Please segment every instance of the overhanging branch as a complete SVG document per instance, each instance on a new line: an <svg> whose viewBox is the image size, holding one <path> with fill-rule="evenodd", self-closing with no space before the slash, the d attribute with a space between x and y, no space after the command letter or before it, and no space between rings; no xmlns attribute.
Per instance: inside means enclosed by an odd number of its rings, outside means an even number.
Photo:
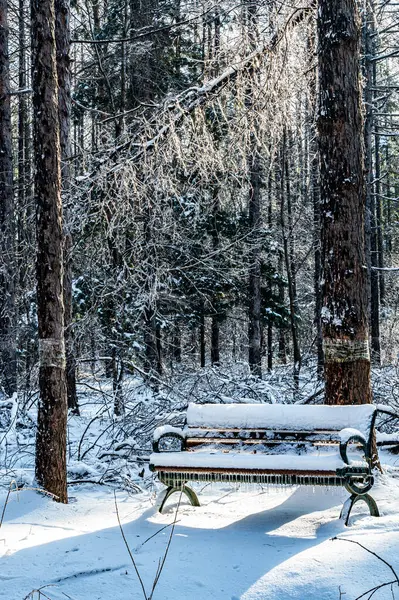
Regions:
<svg viewBox="0 0 399 600"><path fill-rule="evenodd" d="M227 85L236 79L238 75L244 72L266 55L271 54L285 37L289 29L303 22L307 13L315 8L316 0L310 0L308 5L294 9L280 30L273 35L270 40L260 46L241 60L229 66L219 75L200 86L193 86L174 96L166 99L161 109L157 111L146 125L154 125L154 127L167 115L168 122L158 128L151 137L147 137L143 142L135 142L131 139L118 146L111 151L106 160L114 161L119 154L125 151L133 151L129 157L129 163L138 162L143 156L153 151L162 140L168 135L170 131L183 122L186 117L215 97ZM84 177L80 177L79 181L94 179L97 169ZM115 171L120 167L114 167L110 170Z"/></svg>

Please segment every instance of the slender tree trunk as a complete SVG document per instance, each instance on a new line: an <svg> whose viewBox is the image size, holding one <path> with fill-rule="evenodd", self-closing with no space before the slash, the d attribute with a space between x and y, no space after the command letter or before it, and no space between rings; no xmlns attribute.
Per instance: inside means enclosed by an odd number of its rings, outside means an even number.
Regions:
<svg viewBox="0 0 399 600"><path fill-rule="evenodd" d="M313 236L314 244L314 258L315 262L314 269L314 283L315 305L315 310L314 314L316 330L317 360L317 371L318 377L321 377L324 371L323 335L322 334L322 306L323 302L322 295L322 266L323 262L321 248L322 248L320 214L319 174L318 160L317 153L312 157L311 171L313 206L313 216L314 232Z"/></svg>
<svg viewBox="0 0 399 600"><path fill-rule="evenodd" d="M155 277L156 267L154 263L153 250L155 242L154 237L155 230L154 225L151 220L151 207L147 206L146 215L144 225L144 232L147 251L148 255L147 264L147 275L145 283L145 288L148 298L147 303L143 312L144 322L145 367L151 379L153 378L155 387L158 387L158 377L153 377L156 372L159 376L162 372L162 362L159 325L157 323L157 294Z"/></svg>
<svg viewBox="0 0 399 600"><path fill-rule="evenodd" d="M30 145L31 141L29 111L28 106L28 96L23 93L18 96L18 186L17 223L17 274L18 290L21 301L21 308L29 328L33 327L28 288L31 268L26 269L27 253L31 252L34 244L33 237L33 221L31 195L29 183L31 174L30 165L31 150ZM27 21L26 0L19 0L19 37L18 60L18 84L20 91L28 88L27 62L25 22ZM24 394L27 398L30 390L32 365L35 361L35 346L32 342L30 334L23 336L20 344L24 349L25 358L23 362L24 372Z"/></svg>
<svg viewBox="0 0 399 600"><path fill-rule="evenodd" d="M37 283L39 346L40 359L39 366L39 381L40 393L36 445L36 475L38 482L60 502L67 503L66 463L67 392L66 388L65 363L63 286L61 172L56 53L54 0L32 0L31 7L32 29L32 76L34 121L35 191L37 210Z"/></svg>
<svg viewBox="0 0 399 600"><path fill-rule="evenodd" d="M17 389L16 335L15 322L15 292L16 272L14 210L12 141L11 107L10 98L9 30L7 14L7 0L0 0L0 384L7 396L11 396Z"/></svg>
<svg viewBox="0 0 399 600"><path fill-rule="evenodd" d="M173 357L176 363L181 363L182 357L182 334L180 325L178 319L176 318L174 323L173 338Z"/></svg>
<svg viewBox="0 0 399 600"><path fill-rule="evenodd" d="M70 146L71 87L70 52L70 0L55 0L57 61L58 93L62 171L62 183L64 202L64 206L67 207L71 191L71 177L69 160L71 155ZM64 235L64 278L63 282L64 302L64 315L66 359L66 368L68 407L74 414L79 414L79 408L76 387L76 361L74 349L74 344L72 310L72 236L68 228L68 211L66 207L64 211L66 224Z"/></svg>
<svg viewBox="0 0 399 600"><path fill-rule="evenodd" d="M267 366L269 373L273 367L273 327L272 322L270 316L267 325ZM273 221L273 213L272 196L273 186L272 169L270 163L269 167L268 184L268 211L267 215L268 221L268 227L270 231L272 229ZM268 285L271 292L273 288L271 281L269 279ZM269 152L271 155L271 148L269 145Z"/></svg>
<svg viewBox="0 0 399 600"><path fill-rule="evenodd" d="M200 325L199 329L200 331L200 364L203 369L206 364L206 350L205 327L205 310L204 303L202 303L201 308L200 321Z"/></svg>
<svg viewBox="0 0 399 600"><path fill-rule="evenodd" d="M262 173L260 147L256 137L255 131L251 131L250 150L248 159L249 181L248 214L250 231L249 244L250 242L249 259L248 294L248 361L251 372L258 377L262 377L262 332L261 309L261 255L262 245L260 239L262 225L261 206L261 195ZM258 26L257 5L249 1L244 10L250 50L255 50L258 34ZM248 76L249 80L246 101L247 109L251 110L253 106L258 74L256 69L251 68ZM252 128L257 129L257 119L253 119Z"/></svg>
<svg viewBox="0 0 399 600"><path fill-rule="evenodd" d="M321 287L322 277L322 267L323 261L321 251L322 247L320 213L319 164L318 158L316 133L314 124L317 111L317 74L316 67L313 65L316 42L315 35L315 29L312 28L307 40L309 72L309 101L307 118L308 120L308 135L310 139L309 145L310 155L310 189L313 205L313 234L314 256L314 295L315 299L314 320L316 332L317 362L317 374L320 379L323 375L324 369L323 343L321 314L322 306L322 291Z"/></svg>
<svg viewBox="0 0 399 600"><path fill-rule="evenodd" d="M213 312L211 320L211 362L212 366L220 366L220 312L219 299L217 295L214 295L212 302L212 310ZM215 183L213 191L213 199L212 214L213 218L212 237L212 242L214 253L218 252L220 247L220 241L218 219L220 209L219 194L219 185Z"/></svg>
<svg viewBox="0 0 399 600"><path fill-rule="evenodd" d="M220 329L219 325L218 316L212 316L211 325L211 362L212 366L220 366Z"/></svg>
<svg viewBox="0 0 399 600"><path fill-rule="evenodd" d="M386 180L386 200L385 205L384 218L386 225L384 239L387 258L388 264L391 264L392 242L392 235L391 231L392 225L392 209L391 186L391 174L390 151L390 145L387 139L385 149Z"/></svg>
<svg viewBox="0 0 399 600"><path fill-rule="evenodd" d="M284 203L284 174L285 172L282 159L282 150L281 148L276 159L276 192L280 209L280 219L281 217L281 208ZM282 249L280 246L278 253L278 263L277 270L281 277L278 288L278 292L279 304L282 310L285 305L285 288L282 279L284 271L284 243ZM278 355L279 359L283 364L287 364L287 346L286 333L283 325L280 325L278 332Z"/></svg>
<svg viewBox="0 0 399 600"><path fill-rule="evenodd" d="M249 217L249 224L251 235L250 241L251 245L249 256L249 284L248 288L249 300L248 316L249 320L248 331L248 360L251 371L256 377L262 377L262 371L261 363L262 353L261 301L261 247L259 239L261 224L261 200L260 196L261 174L260 157L258 148L255 147L250 159L250 193L248 209Z"/></svg>
<svg viewBox="0 0 399 600"><path fill-rule="evenodd" d="M288 234L292 236L292 230L287 233L285 222L285 200L287 200L287 206L289 213L291 209L291 197L288 166L286 142L286 134L284 131L282 154L281 159L284 176L282 179L282 186L286 185L286 189L282 188L281 194L280 215L280 221L282 233L284 254L288 285L290 320L293 347L294 369L294 381L296 391L299 385L299 376L301 365L301 356L299 344L298 333L296 323L296 314L295 305L296 301L295 282L292 269L292 255L290 252Z"/></svg>
<svg viewBox="0 0 399 600"><path fill-rule="evenodd" d="M364 214L365 196L363 132L359 70L360 40L360 22L356 0L319 0L318 15L319 62L319 78L320 92L318 125L320 161L320 188L322 212L324 264L323 311L323 337L325 362L326 404L357 404L371 402L370 367L367 314L367 294L364 245Z"/></svg>
<svg viewBox="0 0 399 600"><path fill-rule="evenodd" d="M376 210L376 193L375 173L373 169L373 128L375 124L373 104L374 69L372 59L375 52L375 33L373 7L370 0L366 4L363 28L364 77L365 81L364 92L365 114L364 134L365 146L366 196L365 213L365 246L367 273L368 277L367 281L371 342L371 362L376 365L380 365L380 339L379 316L379 279L378 272L374 269L378 264L377 241Z"/></svg>
<svg viewBox="0 0 399 600"><path fill-rule="evenodd" d="M377 263L379 270L384 268L383 228L381 202L381 160L380 137L378 124L375 122L375 185L376 231ZM384 271L378 271L379 295L379 304L385 304L385 286Z"/></svg>

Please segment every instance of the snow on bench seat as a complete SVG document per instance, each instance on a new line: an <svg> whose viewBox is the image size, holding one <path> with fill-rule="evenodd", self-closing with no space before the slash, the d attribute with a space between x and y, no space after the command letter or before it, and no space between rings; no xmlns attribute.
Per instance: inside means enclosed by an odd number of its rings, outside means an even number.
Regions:
<svg viewBox="0 0 399 600"><path fill-rule="evenodd" d="M202 405L190 403L188 407L186 424L188 428L227 429L262 429L278 431L339 431L346 428L357 429L367 438L371 428L376 410L375 406L369 404L352 406L320 406L253 404L232 404L228 405L214 404L206 404Z"/></svg>
<svg viewBox="0 0 399 600"><path fill-rule="evenodd" d="M323 452L319 454L301 455L294 454L274 455L230 452L210 451L197 451L195 452L171 452L153 453L150 457L150 462L158 471L162 468L190 469L227 470L231 472L243 470L260 471L297 471L326 473L335 471L340 468L349 467L342 459L339 453ZM367 468L367 462L359 460L359 455L355 455L357 460L350 460L350 466L363 467Z"/></svg>

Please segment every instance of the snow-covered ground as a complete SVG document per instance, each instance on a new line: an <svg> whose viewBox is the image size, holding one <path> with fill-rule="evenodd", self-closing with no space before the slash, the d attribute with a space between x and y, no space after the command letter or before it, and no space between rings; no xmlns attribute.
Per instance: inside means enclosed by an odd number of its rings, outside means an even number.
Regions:
<svg viewBox="0 0 399 600"><path fill-rule="evenodd" d="M159 600L333 600L353 600L369 589L396 578L389 567L361 547L343 539L357 541L379 555L399 571L399 480L395 479L396 469L391 467L372 490L382 513L380 518L368 517L366 504L360 503L354 510L351 527L345 527L338 518L342 502L348 493L341 489L234 487L222 485L196 485L202 507L192 508L183 499L177 513L177 521L164 567L153 597ZM144 596L119 528L113 490L106 486L86 484L70 487L70 505L61 505L30 490L10 494L0 532L0 598L7 600L39 597L28 593L43 586L43 594L52 600L139 600ZM176 511L177 494L170 501L164 514L160 516L155 505L155 494L150 492L133 495L118 490L115 497L125 535L149 595L159 562L166 549ZM398 583L383 587L372 597L378 600L399 598ZM0 491L0 515L6 499L6 491Z"/></svg>
<svg viewBox="0 0 399 600"><path fill-rule="evenodd" d="M381 451L381 462L387 466L372 490L382 514L381 518L370 518L366 504L358 503L351 515L352 526L346 528L339 519L341 507L348 494L343 489L282 488L196 484L202 507L194 508L188 505L184 496L176 514L177 493L171 498L163 515L157 512L156 495L164 486L156 486L147 468L154 428L163 424L182 426L188 399L197 402L302 402L314 393L320 402L319 385L313 371L302 371L300 394L294 397L290 385L292 377L288 368L274 370L265 381L255 380L247 375L244 368L207 370L187 375L184 371L155 395L137 376L125 381L126 417L117 419L112 417L112 384L104 379L80 378L81 417L70 416L68 426L68 481L87 482L69 485L70 505L61 505L29 489L34 483L35 405L13 399L10 414L0 427L0 600L46 599L54 600L144 600L144 594L119 528L116 505L126 539L143 581L147 598L158 600L352 600L362 597L377 600L399 600L399 586L390 567L358 545L342 539L358 542L388 562L399 574L399 457ZM398 413L399 376L392 368L374 376L375 402L389 402ZM167 557L157 587L151 597L151 591L160 561L164 557L175 517L176 522ZM397 420L382 423L384 435L397 434ZM373 596L363 593L389 581L395 581L395 586L382 586ZM25 489L7 496L10 483Z"/></svg>

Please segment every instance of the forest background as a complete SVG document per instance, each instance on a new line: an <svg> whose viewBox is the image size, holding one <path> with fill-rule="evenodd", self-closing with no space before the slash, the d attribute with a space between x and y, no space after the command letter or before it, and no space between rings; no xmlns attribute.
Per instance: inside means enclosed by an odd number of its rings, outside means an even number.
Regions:
<svg viewBox="0 0 399 600"><path fill-rule="evenodd" d="M325 251L321 234L330 215L322 200L317 125L321 119L316 2L239 2L128 0L56 0L54 33L57 52L53 83L58 92L59 143L62 161L63 249L63 293L68 407L79 415L77 385L94 386L85 379L89 370L96 386L104 377L111 383L106 409L117 418L130 411L123 382L138 374L162 404L163 395L175 376L233 364L248 365L254 388L258 379L280 365L293 365L289 401L301 401L300 370L310 366L322 381L324 357L322 327L334 320L323 299ZM23 421L38 399L39 367L45 370L49 349L39 339L55 337L43 331L43 296L36 294L36 276L48 258L40 254L40 218L35 195L52 165L39 165L42 154L38 139L47 132L42 119L48 98L40 92L37 64L46 59L39 19L31 19L29 3L0 1L0 140L1 213L0 336L2 406ZM398 156L398 6L392 1L365 0L354 4L361 20L359 54L364 128L358 132L364 146L366 189L364 212L359 223L364 244L372 365L396 364L398 348L397 217L399 191ZM54 233L61 219L46 221L49 234ZM18 397L18 411L9 401Z"/></svg>

